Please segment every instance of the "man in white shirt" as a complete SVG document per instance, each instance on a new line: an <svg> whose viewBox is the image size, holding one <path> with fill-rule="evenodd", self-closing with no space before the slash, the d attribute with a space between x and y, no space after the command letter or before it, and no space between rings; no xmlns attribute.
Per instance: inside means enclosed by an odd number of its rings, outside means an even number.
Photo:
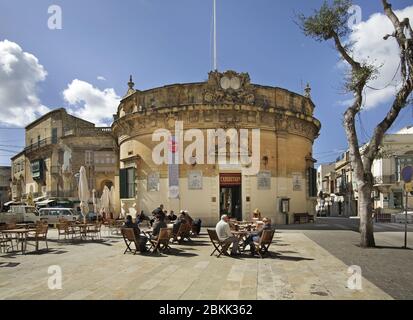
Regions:
<svg viewBox="0 0 413 320"><path fill-rule="evenodd" d="M224 246L223 248L225 252L231 244L233 245L231 253L231 255L236 255L238 252L239 243L239 239L233 235L230 229L230 227L228 223L230 218L226 215L222 215L221 219L216 226L216 230L218 237L220 241L224 242Z"/></svg>

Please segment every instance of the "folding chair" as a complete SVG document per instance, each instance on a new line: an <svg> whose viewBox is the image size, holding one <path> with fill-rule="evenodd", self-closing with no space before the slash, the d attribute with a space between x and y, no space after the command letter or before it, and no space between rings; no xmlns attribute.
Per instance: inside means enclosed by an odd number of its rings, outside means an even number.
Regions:
<svg viewBox="0 0 413 320"><path fill-rule="evenodd" d="M227 251L229 247L228 245L224 244L224 242L220 241L215 229L208 229L208 234L213 245L215 249L214 250L211 254L210 256L212 256L216 253L214 252L218 252L218 254L217 258L218 258L223 254L227 253Z"/></svg>
<svg viewBox="0 0 413 320"><path fill-rule="evenodd" d="M264 255L268 253L269 248L273 241L275 230L264 230L260 239L258 242L254 242L255 248L256 246L256 251L261 258L264 258Z"/></svg>
<svg viewBox="0 0 413 320"><path fill-rule="evenodd" d="M128 252L132 253L135 255L136 255L138 251L139 243L136 238L135 234L134 229L130 228L121 228L121 233L122 235L127 248L126 249L124 252L125 255ZM135 245L135 249L132 249L131 246L132 243L136 244Z"/></svg>
<svg viewBox="0 0 413 320"><path fill-rule="evenodd" d="M49 250L48 245L47 239L48 229L48 225L46 224L38 224L34 233L29 233L26 238L25 240L24 247L24 253L25 253L27 249L27 245L31 245L36 247L35 248L36 252L39 251L39 243L40 241L44 241L46 245L47 250ZM29 244L32 240L35 244Z"/></svg>
<svg viewBox="0 0 413 320"><path fill-rule="evenodd" d="M190 225L191 224L187 222L181 224L179 229L175 236L174 234L174 239L178 240L179 243L183 242L185 239L189 241L192 241L190 237L192 229L192 226Z"/></svg>
<svg viewBox="0 0 413 320"><path fill-rule="evenodd" d="M150 240L151 244L152 253L157 252L163 252L168 251L171 249L169 244L172 237L172 229L168 228L162 228L157 239L152 239Z"/></svg>

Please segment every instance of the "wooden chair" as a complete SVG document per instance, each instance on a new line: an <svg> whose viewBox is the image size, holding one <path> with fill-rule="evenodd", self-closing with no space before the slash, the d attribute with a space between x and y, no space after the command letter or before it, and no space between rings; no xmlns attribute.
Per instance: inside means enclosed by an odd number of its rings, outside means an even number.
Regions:
<svg viewBox="0 0 413 320"><path fill-rule="evenodd" d="M258 254L261 258L265 258L264 257L268 252L269 248L273 241L275 230L264 230L261 237L258 242L254 242L255 247Z"/></svg>
<svg viewBox="0 0 413 320"><path fill-rule="evenodd" d="M157 239L150 239L152 253L159 252L163 252L168 251L169 253L170 247L169 243L172 237L172 229L168 228L162 228Z"/></svg>
<svg viewBox="0 0 413 320"><path fill-rule="evenodd" d="M0 252L2 252L7 253L10 248L14 251L13 242L11 238L7 235L0 232ZM0 226L0 231L2 230L6 230L6 226L4 225L5 226Z"/></svg>
<svg viewBox="0 0 413 320"><path fill-rule="evenodd" d="M63 236L66 241L69 234L69 226L67 222L66 221L62 221L57 224L58 237L58 241L60 241L60 237Z"/></svg>
<svg viewBox="0 0 413 320"><path fill-rule="evenodd" d="M15 222L11 222L6 224L6 229L8 230L17 229L17 224Z"/></svg>
<svg viewBox="0 0 413 320"><path fill-rule="evenodd" d="M49 250L48 245L47 239L48 229L48 225L46 224L41 224L36 226L36 231L33 233L29 233L26 238L25 241L24 248L24 252L26 252L27 247L28 243L29 245L33 245L29 243L32 241L36 243L32 246L35 246L36 251L39 251L39 243L40 241L44 241L46 245L47 250Z"/></svg>
<svg viewBox="0 0 413 320"><path fill-rule="evenodd" d="M218 252L218 256L217 257L218 259L221 255L226 253L229 247L220 240L215 229L208 229L208 234L212 243L214 247L214 251L212 252L210 256L212 256L217 252Z"/></svg>
<svg viewBox="0 0 413 320"><path fill-rule="evenodd" d="M123 237L124 241L126 245L126 250L124 251L124 255L125 254L129 252L134 254L135 255L137 254L139 246L139 242L135 234L134 229L130 228L121 228L121 233ZM132 243L136 244L135 245L135 249L132 249L131 246Z"/></svg>
<svg viewBox="0 0 413 320"><path fill-rule="evenodd" d="M88 226L86 230L86 235L92 239L95 239L95 237L99 239L101 239L101 223L96 223L96 224L92 226Z"/></svg>
<svg viewBox="0 0 413 320"><path fill-rule="evenodd" d="M178 231L175 235L173 235L174 240L178 241L180 243L184 241L185 239L189 241L192 241L190 237L191 236L192 226L187 222L185 223L181 223L181 224Z"/></svg>

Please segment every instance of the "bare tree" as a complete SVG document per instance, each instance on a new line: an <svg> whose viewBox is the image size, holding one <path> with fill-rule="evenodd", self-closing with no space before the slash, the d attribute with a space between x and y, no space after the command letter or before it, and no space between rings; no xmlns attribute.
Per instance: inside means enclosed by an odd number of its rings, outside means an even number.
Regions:
<svg viewBox="0 0 413 320"><path fill-rule="evenodd" d="M383 41L391 39L396 41L400 50L400 59L402 83L384 119L376 125L371 140L361 149L356 128L356 116L361 112L364 100L363 93L370 80L375 78L377 68L365 61L358 61L354 58L351 48L351 44L346 43L346 39L351 31L348 25L349 17L349 10L352 4L350 0L334 0L333 4L324 3L320 9L315 11L313 15L307 17L302 14L298 15L298 23L306 36L312 37L318 41L324 41L333 40L336 48L342 58L349 66L350 73L346 76L345 86L348 92L354 93L354 100L344 114L343 123L348 142L350 157L359 196L359 208L361 240L360 244L363 248L375 246L372 210L373 212L373 202L372 198L373 186L372 164L378 155L380 146L385 134L395 121L402 109L408 105L408 100L413 88L413 32L408 18L400 20L395 14L390 3L386 0L381 0L385 14L393 24L395 32L391 35L385 35Z"/></svg>

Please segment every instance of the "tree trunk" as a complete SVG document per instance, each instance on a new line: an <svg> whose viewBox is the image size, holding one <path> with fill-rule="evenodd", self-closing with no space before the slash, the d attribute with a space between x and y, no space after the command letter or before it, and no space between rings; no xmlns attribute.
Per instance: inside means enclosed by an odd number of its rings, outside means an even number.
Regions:
<svg viewBox="0 0 413 320"><path fill-rule="evenodd" d="M371 183L366 183L358 190L359 198L359 203L358 207L360 219L360 229L361 239L360 246L363 248L368 248L375 247L373 218L372 216L373 210L373 202L371 194L373 189Z"/></svg>

